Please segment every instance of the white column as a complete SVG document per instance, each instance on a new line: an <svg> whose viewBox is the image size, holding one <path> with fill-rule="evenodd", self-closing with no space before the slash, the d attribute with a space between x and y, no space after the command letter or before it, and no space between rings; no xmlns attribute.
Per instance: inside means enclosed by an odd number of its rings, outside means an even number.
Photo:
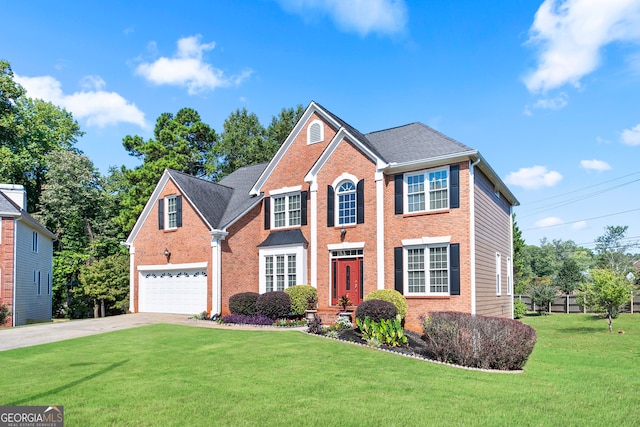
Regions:
<svg viewBox="0 0 640 427"><path fill-rule="evenodd" d="M310 285L317 288L318 246L317 238L318 230L317 196L318 190L317 182L314 180L310 186L310 240L310 260L311 264L310 268L311 274L310 281Z"/></svg>
<svg viewBox="0 0 640 427"><path fill-rule="evenodd" d="M211 269L211 276L210 280L212 292L211 301L211 315L221 313L221 242L224 238L224 235L212 234L211 246L212 250Z"/></svg>
<svg viewBox="0 0 640 427"><path fill-rule="evenodd" d="M377 289L384 289L385 277L385 267L384 263L385 259L384 248L384 179L384 174L379 171L375 173L376 193L376 253L377 275Z"/></svg>
<svg viewBox="0 0 640 427"><path fill-rule="evenodd" d="M137 273L135 269L135 247L129 245L130 263L130 299L129 310L132 314L134 311L134 297L135 295L134 290L135 278Z"/></svg>

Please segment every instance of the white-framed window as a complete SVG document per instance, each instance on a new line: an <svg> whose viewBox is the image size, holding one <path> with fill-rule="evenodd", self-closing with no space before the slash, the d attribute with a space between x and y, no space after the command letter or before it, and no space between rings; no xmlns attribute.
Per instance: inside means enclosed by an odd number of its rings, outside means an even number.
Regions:
<svg viewBox="0 0 640 427"><path fill-rule="evenodd" d="M284 254L282 255L269 255L265 256L265 266L264 277L266 286L265 290L266 292L277 291L282 291L286 288L297 285L297 273L296 254Z"/></svg>
<svg viewBox="0 0 640 427"><path fill-rule="evenodd" d="M174 195L165 197L165 229L173 229L177 228L177 213L178 209L177 204L177 196Z"/></svg>
<svg viewBox="0 0 640 427"><path fill-rule="evenodd" d="M356 214L356 201L357 197L356 190L356 186L352 181L347 180L340 183L337 189L337 205L338 225L343 225L356 224L357 217Z"/></svg>
<svg viewBox="0 0 640 427"><path fill-rule="evenodd" d="M307 129L307 145L313 144L324 141L324 128L322 122L319 120L313 120L309 125Z"/></svg>
<svg viewBox="0 0 640 427"><path fill-rule="evenodd" d="M41 283L41 272L39 271L36 273L34 270L34 275L36 283L36 288L37 294L38 296L42 294Z"/></svg>
<svg viewBox="0 0 640 427"><path fill-rule="evenodd" d="M496 295L501 295L501 255L500 253L496 253L496 259L495 263L496 271Z"/></svg>
<svg viewBox="0 0 640 427"><path fill-rule="evenodd" d="M512 295L513 288L512 277L512 262L510 257L507 257L506 264L507 262L507 295Z"/></svg>
<svg viewBox="0 0 640 427"><path fill-rule="evenodd" d="M38 233L35 231L33 231L32 234L32 251L37 253L38 251Z"/></svg>
<svg viewBox="0 0 640 427"><path fill-rule="evenodd" d="M449 295L450 291L449 280L449 254L448 245L430 245L410 247L405 247L405 263L404 267L405 281L405 295L412 296Z"/></svg>
<svg viewBox="0 0 640 427"><path fill-rule="evenodd" d="M275 291L282 291L289 287L304 283L306 283L306 251L302 245L294 245L286 247L272 247L259 250L259 260L260 278L259 289L260 293Z"/></svg>
<svg viewBox="0 0 640 427"><path fill-rule="evenodd" d="M286 194L271 197L272 203L272 220L273 228L281 228L301 225L301 194L297 192L295 193Z"/></svg>
<svg viewBox="0 0 640 427"><path fill-rule="evenodd" d="M405 207L404 211L409 213L431 211L445 209L449 209L449 167L426 170L414 173L408 173L404 175L405 195L404 201Z"/></svg>

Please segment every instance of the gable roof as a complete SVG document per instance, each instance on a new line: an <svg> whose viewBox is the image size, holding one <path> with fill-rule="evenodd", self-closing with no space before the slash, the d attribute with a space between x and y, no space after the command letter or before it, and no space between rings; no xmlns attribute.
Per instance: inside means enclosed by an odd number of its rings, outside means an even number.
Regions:
<svg viewBox="0 0 640 427"><path fill-rule="evenodd" d="M153 207L167 181L171 179L179 189L181 194L187 199L211 231L224 229L232 224L247 211L257 204L263 198L249 195L249 191L266 166L266 163L241 168L233 172L218 183L215 183L174 170L170 169L165 170L132 230L126 242L129 246L134 240L142 225L153 211Z"/></svg>
<svg viewBox="0 0 640 427"><path fill-rule="evenodd" d="M19 207L13 200L1 191L0 192L0 216L11 217L19 219L24 219L33 228L38 230L51 239L55 239L55 234L49 230L24 210Z"/></svg>

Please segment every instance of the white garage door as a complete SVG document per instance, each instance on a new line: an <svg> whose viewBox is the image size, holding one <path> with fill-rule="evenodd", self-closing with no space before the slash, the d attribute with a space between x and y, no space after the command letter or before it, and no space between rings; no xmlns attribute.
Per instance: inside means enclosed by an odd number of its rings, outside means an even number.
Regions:
<svg viewBox="0 0 640 427"><path fill-rule="evenodd" d="M207 280L206 269L186 269L182 270L162 271L140 271L139 288L138 311L143 312L151 312L185 314L196 314L207 310Z"/></svg>

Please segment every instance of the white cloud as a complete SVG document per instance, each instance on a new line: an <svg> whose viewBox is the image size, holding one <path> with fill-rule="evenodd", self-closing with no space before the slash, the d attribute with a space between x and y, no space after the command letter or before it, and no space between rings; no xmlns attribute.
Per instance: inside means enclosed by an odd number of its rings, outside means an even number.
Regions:
<svg viewBox="0 0 640 427"><path fill-rule="evenodd" d="M562 93L557 96L552 98L544 98L540 99L534 103L533 108L541 109L545 109L558 110L563 108L567 105L568 101L568 97L566 93Z"/></svg>
<svg viewBox="0 0 640 427"><path fill-rule="evenodd" d="M623 130L621 135L621 139L624 144L632 146L636 146L640 145L640 123L634 127L630 129Z"/></svg>
<svg viewBox="0 0 640 427"><path fill-rule="evenodd" d="M193 95L206 90L212 90L218 87L238 86L253 73L249 70L242 72L236 76L226 77L222 71L203 61L203 53L215 48L215 42L200 44L200 35L179 39L177 43L178 48L174 58L161 57L153 62L139 64L135 72L156 85L165 85L186 86L189 94ZM154 42L151 46L155 46Z"/></svg>
<svg viewBox="0 0 640 427"><path fill-rule="evenodd" d="M404 0L278 0L282 7L288 11L305 17L317 12L328 14L340 29L349 32L355 32L361 36L365 36L370 33L377 33L385 35L399 34L405 31L408 18L407 7Z"/></svg>
<svg viewBox="0 0 640 427"><path fill-rule="evenodd" d="M534 166L529 168L522 168L515 172L511 172L506 176L505 181L508 184L522 187L526 189L537 189L543 187L552 187L562 180L562 176L559 172L553 171L548 171L546 167L542 166Z"/></svg>
<svg viewBox="0 0 640 427"><path fill-rule="evenodd" d="M562 219L555 217L548 217L543 219L536 222L535 221L535 226L541 228L546 227L550 227L560 225L565 223Z"/></svg>
<svg viewBox="0 0 640 427"><path fill-rule="evenodd" d="M592 160L581 160L580 162L580 166L585 169L592 170L594 170L600 172L612 169L612 167L606 162L599 160L594 159Z"/></svg>
<svg viewBox="0 0 640 427"><path fill-rule="evenodd" d="M51 76L28 77L15 75L15 80L23 86L27 91L26 95L31 98L41 99L69 110L77 120L86 120L86 125L102 127L122 123L130 123L144 128L148 126L145 120L143 112L116 92L108 92L101 89L105 86L104 80L98 76L87 76L81 81L81 85L85 90L68 95L63 93L60 82Z"/></svg>
<svg viewBox="0 0 640 427"><path fill-rule="evenodd" d="M585 221L579 221L574 223L573 223L571 227L574 230L581 230L586 228L587 226L587 222Z"/></svg>
<svg viewBox="0 0 640 427"><path fill-rule="evenodd" d="M640 3L636 0L545 0L536 13L530 32L529 44L537 45L541 47L537 68L525 78L524 82L530 92L542 92L568 84L579 87L581 78L595 70L600 62L600 53L603 47L613 42L636 42L640 40Z"/></svg>

